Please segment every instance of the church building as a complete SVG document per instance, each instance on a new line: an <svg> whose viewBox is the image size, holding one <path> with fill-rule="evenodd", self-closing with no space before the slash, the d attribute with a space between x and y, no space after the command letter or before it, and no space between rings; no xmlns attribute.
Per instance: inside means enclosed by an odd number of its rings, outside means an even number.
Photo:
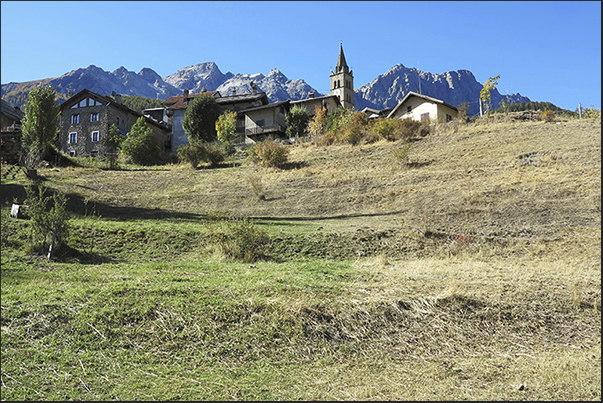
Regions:
<svg viewBox="0 0 603 403"><path fill-rule="evenodd" d="M347 64L342 46L340 43L340 49L336 67L335 68L335 72L331 71L330 77L331 85L330 84L331 94L338 96L341 104L344 108L354 109L354 96L353 73L349 68Z"/></svg>

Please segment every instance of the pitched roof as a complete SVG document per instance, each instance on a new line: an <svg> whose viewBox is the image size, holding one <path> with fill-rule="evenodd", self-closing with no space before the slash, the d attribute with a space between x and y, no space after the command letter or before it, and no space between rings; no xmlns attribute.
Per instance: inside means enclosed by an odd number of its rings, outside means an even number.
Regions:
<svg viewBox="0 0 603 403"><path fill-rule="evenodd" d="M325 100L331 98L335 101L338 106L342 105L341 104L339 97L337 95L331 94L332 95L327 95L319 97L309 98L298 100L291 101L291 104L296 104L313 103L311 102L316 101Z"/></svg>
<svg viewBox="0 0 603 403"><path fill-rule="evenodd" d="M107 106L115 107L133 115L138 118L144 116L144 115L116 101L112 98L95 93L87 89L84 89L79 92L68 99L60 105L61 112L63 111L75 103L74 101L80 99L82 95L94 98L102 102ZM145 120L150 123L164 130L168 130L167 125L158 122L146 116L145 115Z"/></svg>
<svg viewBox="0 0 603 403"><path fill-rule="evenodd" d="M284 100L286 101L282 101L266 104L267 105L256 106L237 111L238 114L243 114L247 112L255 111L259 110L266 109L274 108L280 106L289 106L289 105L291 101L289 100Z"/></svg>
<svg viewBox="0 0 603 403"><path fill-rule="evenodd" d="M414 97L421 98L427 101L434 103L440 104L448 107L458 112L458 108L441 100L434 98L421 94L416 93L411 91L404 97L388 115L388 117L394 116L397 111L409 98Z"/></svg>
<svg viewBox="0 0 603 403"><path fill-rule="evenodd" d="M60 105L60 110L62 111L75 104L77 100L81 98L82 95L86 95L106 104L111 103L118 105L120 105L125 108L130 109L123 105L119 104L112 99L107 97L91 91L87 89L83 89L77 93L66 100Z"/></svg>
<svg viewBox="0 0 603 403"><path fill-rule="evenodd" d="M7 116L13 120L20 122L24 116L24 112L19 109L3 99L1 101L1 114Z"/></svg>
<svg viewBox="0 0 603 403"><path fill-rule="evenodd" d="M269 102L267 96L265 92L259 92L255 94L248 93L250 94L243 94L227 96L223 96L215 99L220 104L238 103L249 102L253 102L258 100L262 100L262 104L267 105Z"/></svg>
<svg viewBox="0 0 603 403"><path fill-rule="evenodd" d="M186 109L190 101L194 98L201 95L209 95L214 96L216 99L222 96L218 91L207 91L202 93L194 94L190 94L186 97L183 95L173 96L164 101L163 100L163 104L170 109Z"/></svg>

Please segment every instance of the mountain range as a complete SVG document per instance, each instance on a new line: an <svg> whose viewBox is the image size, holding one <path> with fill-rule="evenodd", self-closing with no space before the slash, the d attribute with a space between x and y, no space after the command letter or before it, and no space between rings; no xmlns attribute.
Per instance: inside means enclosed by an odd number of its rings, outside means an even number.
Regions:
<svg viewBox="0 0 603 403"><path fill-rule="evenodd" d="M163 100L175 95L180 95L185 88L192 94L199 93L204 88L209 91L218 90L223 96L250 92L249 84L253 82L260 91L266 92L269 102L306 99L309 93L319 96L326 95L318 92L302 79L292 80L275 68L266 75L260 73L252 74L244 74L222 73L215 62L205 62L180 69L174 73L163 78L150 68L143 68L138 74L122 66L111 73L93 65L74 70L56 78L49 78L19 83L13 82L1 85L1 98L18 107L26 102L29 91L39 85L51 85L57 91L61 102L68 98L70 93L74 94L84 89L104 95L114 92L125 95L132 95ZM354 99L356 111L369 107L376 109L393 108L411 90L446 102L455 106L465 102L469 105L469 116L479 113L479 96L482 86L468 70L451 71L439 74L435 74L398 64L368 83L356 89ZM530 98L518 94L506 95L510 103L530 102ZM496 108L504 97L495 89L491 92L492 106Z"/></svg>

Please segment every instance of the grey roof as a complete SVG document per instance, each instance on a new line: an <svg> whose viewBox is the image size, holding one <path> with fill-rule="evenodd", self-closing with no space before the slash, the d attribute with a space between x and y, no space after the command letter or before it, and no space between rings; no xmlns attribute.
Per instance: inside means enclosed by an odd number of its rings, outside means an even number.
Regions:
<svg viewBox="0 0 603 403"><path fill-rule="evenodd" d="M233 103L246 102L255 101L261 99L265 97L267 102L267 96L265 92L259 92L256 94L244 94L228 96L222 96L215 98L218 104L224 104Z"/></svg>
<svg viewBox="0 0 603 403"><path fill-rule="evenodd" d="M242 114L247 112L259 110L272 108L280 106L289 106L290 100L284 100L286 101L282 101L271 103L264 105L252 107L237 111L238 114Z"/></svg>
<svg viewBox="0 0 603 403"><path fill-rule="evenodd" d="M330 94L332 95L327 95L319 97L302 99L303 100L292 100L291 103L293 104L309 102L323 99L334 98L339 104L339 97L336 95Z"/></svg>
<svg viewBox="0 0 603 403"><path fill-rule="evenodd" d="M8 116L10 118L16 121L20 122L24 116L24 112L19 109L19 108L14 106L8 102L2 99L1 102L1 111L2 115Z"/></svg>
<svg viewBox="0 0 603 403"><path fill-rule="evenodd" d="M344 54L342 46L342 44L340 44L340 50L336 67L339 71L342 67L348 67Z"/></svg>

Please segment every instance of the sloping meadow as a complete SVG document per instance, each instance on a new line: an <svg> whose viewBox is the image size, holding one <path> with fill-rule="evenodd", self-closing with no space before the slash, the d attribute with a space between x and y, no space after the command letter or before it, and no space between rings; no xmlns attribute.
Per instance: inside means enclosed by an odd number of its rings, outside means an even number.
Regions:
<svg viewBox="0 0 603 403"><path fill-rule="evenodd" d="M8 219L9 202L22 196L23 177L2 180L2 399L155 400L336 400L600 400L600 120L575 120L556 124L540 122L485 123L436 132L411 144L407 159L398 159L396 152L403 144L388 142L350 146L293 146L287 169L261 168L244 161L214 169L175 165L144 169L50 168L40 170L44 185L69 197L71 231L68 246L50 260L28 251L29 221Z"/></svg>

